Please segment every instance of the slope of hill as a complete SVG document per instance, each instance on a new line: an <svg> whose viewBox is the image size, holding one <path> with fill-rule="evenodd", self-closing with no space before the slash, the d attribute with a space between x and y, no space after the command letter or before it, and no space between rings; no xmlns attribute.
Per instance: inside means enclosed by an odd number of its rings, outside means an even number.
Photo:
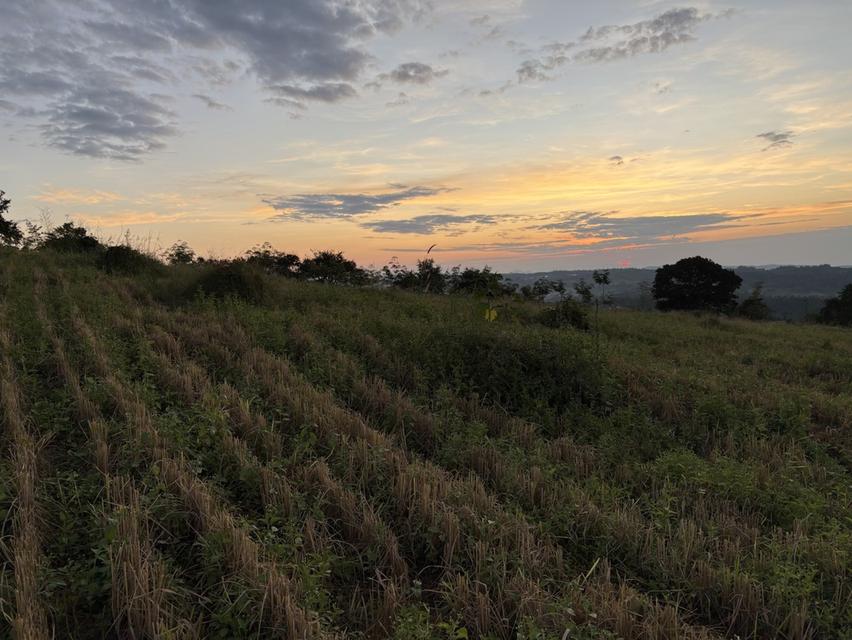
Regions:
<svg viewBox="0 0 852 640"><path fill-rule="evenodd" d="M852 635L852 585L850 581L852 470L852 331L623 310L603 311L597 333L547 328L538 322L542 305L510 301L497 308L496 322L485 321L485 303L475 299L329 286L264 276L260 303L190 299L182 295L207 267L187 266L139 277L108 276L81 260L37 252L0 252L0 391L2 399L0 637L39 638L708 638L838 638Z"/></svg>
<svg viewBox="0 0 852 640"><path fill-rule="evenodd" d="M777 320L801 321L816 314L826 299L834 296L848 284L852 282L852 267L835 267L827 265L811 266L734 267L735 272L744 280L738 292L741 298L746 296L758 285L762 285L764 299ZM641 291L641 286L654 283L655 268L627 268L610 270L612 284L610 290L615 302L620 305L632 308L649 308L654 302ZM540 278L562 281L569 287L583 279L591 283L593 271L588 270L527 273L508 273L504 277L519 285L530 284Z"/></svg>

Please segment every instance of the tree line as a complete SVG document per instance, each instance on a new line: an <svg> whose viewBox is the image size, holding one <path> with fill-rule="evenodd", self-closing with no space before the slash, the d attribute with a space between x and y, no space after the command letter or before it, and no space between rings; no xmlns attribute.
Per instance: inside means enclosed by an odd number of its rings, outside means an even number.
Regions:
<svg viewBox="0 0 852 640"><path fill-rule="evenodd" d="M0 244L25 250L46 250L93 255L99 267L110 272L137 272L144 269L155 269L164 262L170 265L208 264L219 270L208 276L207 288L215 292L224 287L225 293L233 291L251 298L250 287L262 285L247 272L254 270L281 277L350 286L384 286L426 293L475 295L492 299L516 296L528 300L555 300L556 304L547 313L548 322L557 325L568 324L582 328L588 328L585 309L593 306L596 317L600 307L613 304L606 292L610 282L609 270L594 271L592 284L581 280L569 291L563 281L541 278L532 284L519 287L489 267L477 268L456 266L446 270L429 257L418 260L414 269L402 264L395 258L379 269L365 269L339 251L321 250L303 258L275 248L269 243L255 246L238 258L222 259L200 257L185 241L178 241L158 257L131 247L129 240L113 245L104 244L84 227L70 221L48 229L25 221L23 231L19 223L6 218L11 202L0 189ZM657 309L664 311L705 311L739 316L754 320L767 320L771 316L759 286L740 302L736 294L743 280L734 272L700 255L658 268L650 291ZM848 284L837 296L827 301L815 320L828 324L852 326L852 284Z"/></svg>

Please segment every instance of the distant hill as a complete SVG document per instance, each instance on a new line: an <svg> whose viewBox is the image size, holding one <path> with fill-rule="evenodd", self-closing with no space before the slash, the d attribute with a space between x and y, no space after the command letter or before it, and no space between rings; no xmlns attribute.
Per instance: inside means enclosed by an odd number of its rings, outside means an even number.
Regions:
<svg viewBox="0 0 852 640"><path fill-rule="evenodd" d="M798 321L816 313L822 306L824 300L835 295L846 285L852 282L852 267L836 267L827 265L808 266L737 267L733 269L744 279L738 294L743 297L759 284L763 284L763 296L776 319ZM647 292L642 291L643 282L650 287L655 275L656 268L610 269L611 285L610 292L617 305L636 308L648 308L654 304ZM591 283L593 270L559 271L524 273L509 273L504 276L520 286L531 283L540 278L545 278L562 281L570 288L582 278Z"/></svg>

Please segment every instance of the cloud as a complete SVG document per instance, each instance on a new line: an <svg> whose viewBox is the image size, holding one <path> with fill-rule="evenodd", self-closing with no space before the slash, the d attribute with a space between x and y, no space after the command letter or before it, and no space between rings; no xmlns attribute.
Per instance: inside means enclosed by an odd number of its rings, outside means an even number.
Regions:
<svg viewBox="0 0 852 640"><path fill-rule="evenodd" d="M108 203L112 203L124 200L124 197L114 192L95 190L81 190L57 188L49 187L41 193L33 197L34 200L50 204L75 204L96 205Z"/></svg>
<svg viewBox="0 0 852 640"><path fill-rule="evenodd" d="M440 214L428 214L402 220L380 220L360 223L361 226L380 233L415 234L427 235L439 231L454 229L449 235L458 235L461 231L453 228L474 224L485 225L492 225L497 223L497 217L489 215L462 215Z"/></svg>
<svg viewBox="0 0 852 640"><path fill-rule="evenodd" d="M583 50L576 55L575 59L586 62L605 62L634 56L644 53L659 53L674 45L696 40L694 33L699 24L714 17L710 14L703 14L698 9L691 7L671 9L651 19L627 25L610 25L589 29L581 38L582 43L601 42L606 43Z"/></svg>
<svg viewBox="0 0 852 640"><path fill-rule="evenodd" d="M430 0L360 0L346 3L335 0L245 0L230 2L219 0L163 0L151 3L134 0L85 1L71 0L5 0L0 25L0 93L44 120L40 128L45 144L76 155L123 160L138 159L151 152L165 148L168 139L180 133L175 116L167 107L167 98L189 72L208 84L227 84L240 70L252 74L277 104L302 109L308 101L333 102L357 95L351 85L363 72L371 59L363 44L377 34L397 32L407 21L418 19L430 10Z"/></svg>
<svg viewBox="0 0 852 640"><path fill-rule="evenodd" d="M406 201L436 195L447 191L447 189L420 186L408 187L401 185L392 185L397 190L378 194L300 194L263 199L264 203L281 212L273 218L279 220L296 219L303 220L349 218L355 216L373 213L397 206Z"/></svg>
<svg viewBox="0 0 852 640"><path fill-rule="evenodd" d="M334 103L358 94L349 83L326 83L306 88L289 85L275 85L270 87L270 91L276 95L270 101L302 107L305 101L311 101L329 103Z"/></svg>
<svg viewBox="0 0 852 640"><path fill-rule="evenodd" d="M410 103L411 101L410 97L404 92L399 92L397 98L392 101L387 102L386 105L388 107L396 107L403 106Z"/></svg>
<svg viewBox="0 0 852 640"><path fill-rule="evenodd" d="M735 226L738 221L754 217L750 215L734 215L725 213L687 214L664 216L616 216L614 212L571 212L559 220L535 227L537 230L562 231L569 233L573 239L591 239L647 242L694 232L720 229Z"/></svg>
<svg viewBox="0 0 852 640"><path fill-rule="evenodd" d="M80 89L73 92L62 100L49 106L47 122L39 127L48 145L72 154L127 161L135 161L145 154L164 148L166 139L177 134L177 130L170 122L173 114L156 101L133 92L112 87L100 89Z"/></svg>
<svg viewBox="0 0 852 640"><path fill-rule="evenodd" d="M668 10L651 19L629 24L591 27L576 41L550 43L539 49L539 56L523 61L516 71L519 82L540 81L551 79L550 73L570 62L591 63L608 62L651 53L660 53L673 46L695 40L697 27L705 21L732 15L729 10L720 14L703 13L697 8L689 7Z"/></svg>
<svg viewBox="0 0 852 640"><path fill-rule="evenodd" d="M613 164L617 166L623 165L624 164L624 160L622 156L618 155L614 155L609 158L609 161Z"/></svg>
<svg viewBox="0 0 852 640"><path fill-rule="evenodd" d="M380 74L374 82L369 83L369 87L377 89L381 87L381 83L389 81L399 84L408 84L427 85L439 78L446 76L450 72L445 69L435 69L431 65L419 62L408 62L399 65L390 72Z"/></svg>
<svg viewBox="0 0 852 640"><path fill-rule="evenodd" d="M773 149L789 147L793 145L792 139L796 135L790 131L769 131L757 135L756 137L763 139L770 143L762 151L767 151Z"/></svg>
<svg viewBox="0 0 852 640"><path fill-rule="evenodd" d="M199 100L205 104L209 109L218 110L232 110L229 106L219 102L207 95L203 94L193 94L192 98L193 97Z"/></svg>

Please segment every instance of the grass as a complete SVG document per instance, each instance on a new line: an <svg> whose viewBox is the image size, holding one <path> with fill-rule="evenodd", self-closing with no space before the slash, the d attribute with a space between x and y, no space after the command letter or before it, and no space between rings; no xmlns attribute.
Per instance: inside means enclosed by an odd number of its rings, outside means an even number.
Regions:
<svg viewBox="0 0 852 640"><path fill-rule="evenodd" d="M748 321L710 316L603 310L593 332L544 326L541 304L517 301L502 304L496 322L485 321L487 302L468 298L313 284L258 274L262 296L189 297L199 273L186 266L147 270L133 276L101 271L86 258L9 251L0 254L0 365L2 400L0 638L591 638L852 638L850 426L852 422L852 332L838 328Z"/></svg>

